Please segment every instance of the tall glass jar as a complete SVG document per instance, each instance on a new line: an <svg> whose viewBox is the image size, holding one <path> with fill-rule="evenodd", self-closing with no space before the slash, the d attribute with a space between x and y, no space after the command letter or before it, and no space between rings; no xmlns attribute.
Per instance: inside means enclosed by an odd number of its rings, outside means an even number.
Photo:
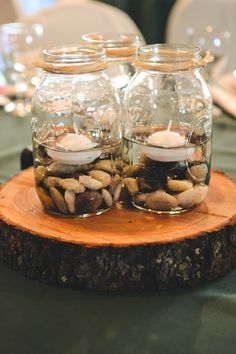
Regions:
<svg viewBox="0 0 236 354"><path fill-rule="evenodd" d="M203 201L207 194L210 175L212 123L212 99L208 87L201 74L201 67L207 64L212 59L208 52L204 58L200 56L200 50L193 46L160 44L144 46L139 48L136 60L136 67L137 71L126 90L125 101L126 116L124 126L124 183L129 193L132 204L137 208L157 213L179 213L191 209Z"/></svg>
<svg viewBox="0 0 236 354"><path fill-rule="evenodd" d="M122 148L119 99L105 72L108 63L104 49L95 47L83 46L66 46L44 50L44 58L34 64L44 69L44 76L34 94L32 105L33 113L32 124L34 169L37 193L45 210L59 215L84 217L99 214L109 210L118 198L121 188Z"/></svg>
<svg viewBox="0 0 236 354"><path fill-rule="evenodd" d="M135 72L135 68L133 64L136 52L138 48L141 44L141 39L139 35L130 33L112 33L114 32L102 33L96 32L94 33L88 33L83 35L82 38L85 42L91 45L94 45L105 48L106 52L109 62L108 74L114 86L120 91L121 95L131 79Z"/></svg>

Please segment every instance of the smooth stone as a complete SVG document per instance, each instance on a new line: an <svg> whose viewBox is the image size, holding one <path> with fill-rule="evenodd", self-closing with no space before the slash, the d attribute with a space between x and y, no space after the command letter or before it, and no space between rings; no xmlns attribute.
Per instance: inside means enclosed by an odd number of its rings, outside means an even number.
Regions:
<svg viewBox="0 0 236 354"><path fill-rule="evenodd" d="M39 184L44 180L47 175L47 169L43 166L38 166L35 170L34 175L35 173L35 179L37 184Z"/></svg>
<svg viewBox="0 0 236 354"><path fill-rule="evenodd" d="M117 168L116 164L110 160L101 160L95 165L95 169L97 170L101 170L106 172L110 174L120 173L120 172Z"/></svg>
<svg viewBox="0 0 236 354"><path fill-rule="evenodd" d="M94 213L95 212L99 209L103 201L103 198L100 193L99 193L95 191L87 191L85 192L76 196L75 205L76 212L80 214Z"/></svg>
<svg viewBox="0 0 236 354"><path fill-rule="evenodd" d="M102 182L98 181L98 180L86 175L83 175L79 177L79 182L81 183L87 188L91 190L98 190L103 188L103 186Z"/></svg>
<svg viewBox="0 0 236 354"><path fill-rule="evenodd" d="M142 193L137 195L136 194L133 198L133 201L134 203L139 205L140 204L144 204L146 203L147 195L146 193Z"/></svg>
<svg viewBox="0 0 236 354"><path fill-rule="evenodd" d="M179 206L185 209L188 209L193 207L201 203L205 198L207 194L208 190L208 186L204 185L205 186L198 185L196 186L195 186L191 189L185 191L181 193L176 195L176 197Z"/></svg>
<svg viewBox="0 0 236 354"><path fill-rule="evenodd" d="M132 165L128 165L124 167L123 172L124 176L129 177L137 177L143 174L144 169L145 171L145 166L143 165L138 164L134 164Z"/></svg>
<svg viewBox="0 0 236 354"><path fill-rule="evenodd" d="M73 214L75 213L75 192L67 190L66 189L64 196L67 207L70 213Z"/></svg>
<svg viewBox="0 0 236 354"><path fill-rule="evenodd" d="M50 210L55 210L56 208L52 198L50 196L44 188L37 186L36 185L36 190L39 198L44 208Z"/></svg>
<svg viewBox="0 0 236 354"><path fill-rule="evenodd" d="M139 188L137 180L135 178L127 177L128 178L124 178L124 184L127 189L129 194L133 196L134 195L138 193L139 192Z"/></svg>
<svg viewBox="0 0 236 354"><path fill-rule="evenodd" d="M76 193L83 193L85 190L85 186L77 180L73 178L67 178L65 179L61 179L60 184L59 182L60 187L61 187L66 190L75 192Z"/></svg>
<svg viewBox="0 0 236 354"><path fill-rule="evenodd" d="M111 195L108 190L104 189L102 189L101 193L103 197L104 201L107 206L107 207L111 207L113 204L113 199Z"/></svg>
<svg viewBox="0 0 236 354"><path fill-rule="evenodd" d="M177 201L175 197L169 194L162 191L157 191L155 192L146 194L146 205L149 209L156 210L164 211L166 210L170 210L174 208L178 205Z"/></svg>
<svg viewBox="0 0 236 354"><path fill-rule="evenodd" d="M202 163L202 164L195 165L191 167L187 173L188 177L189 177L195 182L202 182L205 178L208 172L208 168L206 164Z"/></svg>
<svg viewBox="0 0 236 354"><path fill-rule="evenodd" d="M187 180L179 180L169 179L167 182L167 186L170 191L175 192L182 192L186 190L191 189L193 187L193 183L191 181Z"/></svg>
<svg viewBox="0 0 236 354"><path fill-rule="evenodd" d="M48 173L52 175L60 176L61 175L75 173L77 170L78 172L78 167L76 165L72 165L60 163L59 162L55 162L51 164L47 167L47 169Z"/></svg>
<svg viewBox="0 0 236 354"><path fill-rule="evenodd" d="M51 197L53 200L59 212L64 213L62 214L66 214L68 213L68 209L65 201L63 196L56 188L52 187L49 190Z"/></svg>
<svg viewBox="0 0 236 354"><path fill-rule="evenodd" d="M53 176L51 176L47 177L44 181L44 185L48 188L53 187L58 187L60 186L60 182L63 180L61 178Z"/></svg>
<svg viewBox="0 0 236 354"><path fill-rule="evenodd" d="M101 182L103 186L103 188L105 188L109 186L112 180L111 175L106 172L99 170L93 170L89 172L89 175L93 178Z"/></svg>
<svg viewBox="0 0 236 354"><path fill-rule="evenodd" d="M119 199L121 194L122 188L122 184L117 184L116 189L115 187L113 195L114 201L115 202L117 202Z"/></svg>

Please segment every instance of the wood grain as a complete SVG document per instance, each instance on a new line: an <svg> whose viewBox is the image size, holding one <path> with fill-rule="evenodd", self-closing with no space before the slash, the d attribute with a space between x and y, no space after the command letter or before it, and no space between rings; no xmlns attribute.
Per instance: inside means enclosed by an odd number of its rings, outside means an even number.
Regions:
<svg viewBox="0 0 236 354"><path fill-rule="evenodd" d="M224 274L235 266L236 260L236 234L235 230L236 218L236 187L235 182L221 173L213 171L208 196L203 204L191 211L173 216L152 214L132 209L127 209L119 205L106 213L85 219L71 218L63 218L47 214L43 210L34 188L33 171L31 167L15 176L1 187L0 194L0 256L12 267L31 277L50 283L73 287L83 287L102 290L136 290L166 288L187 285L192 285L200 281L213 279ZM37 271L32 267L33 258L33 249L37 254L39 265ZM167 267L172 269L172 273L163 280L163 275ZM108 279L108 270L116 274L117 280ZM69 274L61 276L59 269L65 273L62 269L69 269ZM81 273L81 261L89 273ZM97 261L88 257L90 253L97 257ZM186 268L190 275L186 279ZM204 259L200 259L196 252L200 254ZM137 275L134 281L134 268ZM46 246L48 257L44 254ZM102 257L104 263L98 264ZM168 264L172 258L173 266ZM198 268L198 275L193 271ZM49 272L51 277L44 277ZM198 265L204 263L203 269ZM169 261L165 260L169 253ZM179 270L185 266L184 272ZM122 269L125 265L127 272ZM122 268L119 261L123 262Z"/></svg>

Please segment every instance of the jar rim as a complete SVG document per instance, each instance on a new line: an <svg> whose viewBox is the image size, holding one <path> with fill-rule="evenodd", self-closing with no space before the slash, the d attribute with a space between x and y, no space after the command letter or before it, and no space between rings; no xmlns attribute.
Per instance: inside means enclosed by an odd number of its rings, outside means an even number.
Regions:
<svg viewBox="0 0 236 354"><path fill-rule="evenodd" d="M140 46L142 42L141 38L138 34L134 33L122 32L119 33L115 32L92 32L90 33L86 33L82 36L82 40L88 44L97 46L105 48L108 58L115 57L115 56L120 57L130 56L134 56L136 52L138 47Z"/></svg>
<svg viewBox="0 0 236 354"><path fill-rule="evenodd" d="M108 68L108 63L106 53L104 48L94 46L84 45L66 45L62 46L58 46L43 50L43 59L40 59L35 62L34 65L43 69L47 71L55 73L68 74L75 74L86 73L104 70Z"/></svg>
<svg viewBox="0 0 236 354"><path fill-rule="evenodd" d="M170 71L183 70L187 70L206 65L212 58L208 52L206 56L202 57L200 48L196 46L192 45L182 44L153 44L139 47L136 57L136 66L145 69L149 70Z"/></svg>
<svg viewBox="0 0 236 354"><path fill-rule="evenodd" d="M62 46L56 46L49 49L43 49L44 60L48 62L67 63L71 63L98 62L102 61L106 59L106 54L104 49L100 47L92 47L88 45L66 45Z"/></svg>

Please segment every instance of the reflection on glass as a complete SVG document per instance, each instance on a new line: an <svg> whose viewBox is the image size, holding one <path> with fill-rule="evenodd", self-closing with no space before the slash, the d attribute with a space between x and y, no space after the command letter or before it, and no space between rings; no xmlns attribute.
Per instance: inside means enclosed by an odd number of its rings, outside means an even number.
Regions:
<svg viewBox="0 0 236 354"><path fill-rule="evenodd" d="M43 33L43 29L42 25L38 24L10 23L0 26L0 42L1 52L0 65L5 81L1 89L1 93L10 98L10 102L4 106L6 111L22 117L30 113L30 102L33 89L38 80L38 73L32 65L34 59L38 54L40 49L40 43Z"/></svg>

